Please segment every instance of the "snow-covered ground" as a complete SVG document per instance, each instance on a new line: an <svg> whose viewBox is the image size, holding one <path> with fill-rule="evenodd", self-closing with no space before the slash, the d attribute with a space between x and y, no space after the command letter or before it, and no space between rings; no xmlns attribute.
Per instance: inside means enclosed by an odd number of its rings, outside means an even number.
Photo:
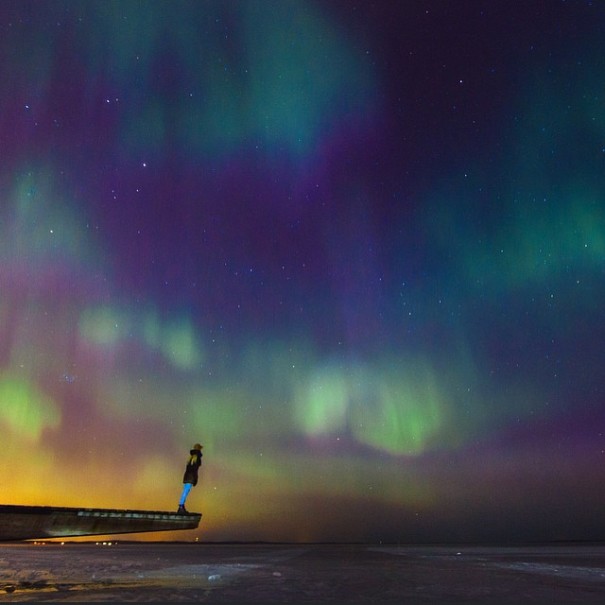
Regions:
<svg viewBox="0 0 605 605"><path fill-rule="evenodd" d="M38 601L93 602L143 601L229 603L365 603L462 601L466 603L605 603L605 545L563 545L510 547L484 546L311 545L303 544L225 544L118 542L83 543L40 543L0 544L0 602Z"/></svg>

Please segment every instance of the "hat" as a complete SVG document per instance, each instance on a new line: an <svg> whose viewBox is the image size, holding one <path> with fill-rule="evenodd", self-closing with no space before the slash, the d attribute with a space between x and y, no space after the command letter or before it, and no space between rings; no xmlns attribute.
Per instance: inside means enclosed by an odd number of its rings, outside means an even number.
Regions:
<svg viewBox="0 0 605 605"><path fill-rule="evenodd" d="M193 446L192 450L193 449L196 450L200 450L204 447L201 444L197 443Z"/></svg>

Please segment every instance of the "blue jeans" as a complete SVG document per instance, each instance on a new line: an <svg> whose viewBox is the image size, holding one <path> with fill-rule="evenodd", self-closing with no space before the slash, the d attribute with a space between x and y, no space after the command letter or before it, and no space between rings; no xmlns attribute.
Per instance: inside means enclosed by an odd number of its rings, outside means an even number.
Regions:
<svg viewBox="0 0 605 605"><path fill-rule="evenodd" d="M193 486L193 484L189 483L185 483L183 487L183 488L179 503L179 506L184 506L186 500L190 491Z"/></svg>

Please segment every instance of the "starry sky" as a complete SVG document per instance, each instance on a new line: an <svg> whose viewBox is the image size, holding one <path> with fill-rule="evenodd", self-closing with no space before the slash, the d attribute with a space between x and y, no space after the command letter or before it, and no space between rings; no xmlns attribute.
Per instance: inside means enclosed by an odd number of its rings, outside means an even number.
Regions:
<svg viewBox="0 0 605 605"><path fill-rule="evenodd" d="M0 497L2 503L176 511L188 451L196 441L205 445L201 479L188 498L187 508L204 513L199 530L138 536L142 539L419 542L605 540L605 314L605 3L579 1L433 0L171 0L5 0L0 5Z"/></svg>

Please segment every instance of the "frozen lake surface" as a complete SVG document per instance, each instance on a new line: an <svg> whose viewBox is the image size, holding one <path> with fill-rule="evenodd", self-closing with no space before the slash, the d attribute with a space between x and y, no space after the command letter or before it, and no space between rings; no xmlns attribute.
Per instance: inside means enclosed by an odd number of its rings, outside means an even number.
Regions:
<svg viewBox="0 0 605 605"><path fill-rule="evenodd" d="M7 543L0 545L0 602L109 602L148 601L229 603L605 603L605 545L467 546L433 546L286 544L227 544L123 542L108 543Z"/></svg>

